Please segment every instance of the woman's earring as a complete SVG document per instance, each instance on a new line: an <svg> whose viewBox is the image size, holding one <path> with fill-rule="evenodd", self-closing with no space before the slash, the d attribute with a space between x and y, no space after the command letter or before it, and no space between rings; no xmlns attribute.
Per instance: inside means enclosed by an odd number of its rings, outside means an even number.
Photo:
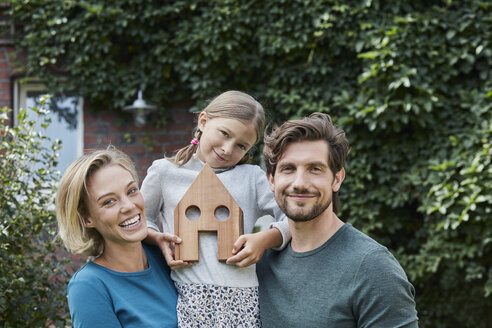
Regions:
<svg viewBox="0 0 492 328"><path fill-rule="evenodd" d="M193 138L190 143L194 145L198 145L199 143L199 139L195 138Z"/></svg>

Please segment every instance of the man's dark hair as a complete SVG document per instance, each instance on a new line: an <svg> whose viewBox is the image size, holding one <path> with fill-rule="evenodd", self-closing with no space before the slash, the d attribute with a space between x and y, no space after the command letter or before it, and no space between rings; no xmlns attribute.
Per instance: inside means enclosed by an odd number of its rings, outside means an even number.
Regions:
<svg viewBox="0 0 492 328"><path fill-rule="evenodd" d="M306 141L326 140L329 146L328 153L328 161L331 171L335 174L344 167L346 158L349 151L349 143L343 130L334 125L330 116L324 113L314 113L300 120L294 120L288 121L277 127L268 135L265 131L264 138L264 148L263 153L267 172L273 176L275 175L277 164L283 155L288 145L299 142ZM337 193L333 193L333 210L336 214L338 210L338 198Z"/></svg>

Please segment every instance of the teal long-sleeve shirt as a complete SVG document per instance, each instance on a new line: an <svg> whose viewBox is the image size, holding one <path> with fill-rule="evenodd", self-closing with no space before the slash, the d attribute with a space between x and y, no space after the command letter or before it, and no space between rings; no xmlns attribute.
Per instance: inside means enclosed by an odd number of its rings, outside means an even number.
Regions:
<svg viewBox="0 0 492 328"><path fill-rule="evenodd" d="M83 266L71 279L68 286L68 303L74 328L103 328L123 327L127 328L156 327L177 327L177 317L176 313L177 295L174 285L169 276L170 271L159 249L156 247L143 244L148 260L149 268L143 271L127 273L114 271L91 262Z"/></svg>

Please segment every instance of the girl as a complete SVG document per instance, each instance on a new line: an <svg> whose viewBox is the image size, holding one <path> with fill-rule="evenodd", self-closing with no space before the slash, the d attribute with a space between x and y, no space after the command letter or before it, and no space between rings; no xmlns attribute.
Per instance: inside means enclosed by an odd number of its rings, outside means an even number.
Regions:
<svg viewBox="0 0 492 328"><path fill-rule="evenodd" d="M142 240L147 236L147 230L144 208L144 200L138 188L138 178L131 159L125 154L115 149L107 149L84 155L72 163L65 172L60 183L56 201L56 209L59 231L59 235L68 249L76 254L84 254L97 257L83 266L71 279L68 286L68 301L73 327L77 328L90 327L177 327L176 308L177 294L173 283L169 275L170 271L158 247L142 244Z"/></svg>
<svg viewBox="0 0 492 328"><path fill-rule="evenodd" d="M290 238L288 224L276 203L263 170L257 166L245 164L249 159L248 151L261 138L265 118L263 108L253 97L238 91L228 91L218 96L199 114L197 127L191 144L179 150L174 158L166 158L155 161L149 169L142 186L149 229L148 241L161 247L170 266L176 269L170 272L178 291L178 322L180 327L259 327L258 284L254 265L261 257L265 249L285 245ZM217 259L217 237L215 233L201 233L199 241L199 261L191 266L187 263L175 260L166 245L168 235L158 232L159 214L163 215L162 226L165 232L174 233L174 210L206 162L212 168L243 211L244 227L245 233L251 233L255 222L262 215L269 214L284 221L275 223L273 228L254 234L243 235L236 242L227 263L220 263Z"/></svg>

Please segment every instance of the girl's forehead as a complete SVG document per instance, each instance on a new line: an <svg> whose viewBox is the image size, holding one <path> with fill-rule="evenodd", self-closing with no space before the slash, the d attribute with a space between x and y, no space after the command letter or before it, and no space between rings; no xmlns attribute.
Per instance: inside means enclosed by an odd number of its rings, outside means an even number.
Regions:
<svg viewBox="0 0 492 328"><path fill-rule="evenodd" d="M236 136L240 137L252 144L256 141L257 135L256 127L251 123L242 121L238 119L228 118L215 118L210 121L214 121L215 125L219 128L222 128L228 130L232 134Z"/></svg>

